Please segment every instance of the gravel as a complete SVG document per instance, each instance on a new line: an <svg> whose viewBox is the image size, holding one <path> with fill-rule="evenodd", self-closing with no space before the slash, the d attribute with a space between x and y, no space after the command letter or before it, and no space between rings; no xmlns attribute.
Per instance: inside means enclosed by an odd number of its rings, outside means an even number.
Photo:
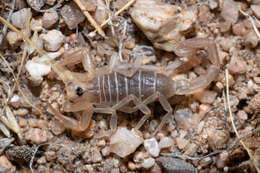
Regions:
<svg viewBox="0 0 260 173"><path fill-rule="evenodd" d="M123 158L127 156L135 151L137 147L143 143L143 139L139 136L133 131L129 131L128 129L123 127L119 127L116 132L112 137L111 135L110 144L110 150L113 154L114 153Z"/></svg>
<svg viewBox="0 0 260 173"><path fill-rule="evenodd" d="M242 11L250 15L254 21L257 29L259 28L259 0L238 1L234 0L220 1L216 0L200 1L172 1L166 0L156 1L138 0L128 9L116 16L116 12L126 4L129 0L115 0L108 4L101 0L85 0L81 1L95 21L102 23L109 15L113 17L103 29L106 35L105 40L97 33L93 34L94 28L75 2L64 1L56 8L58 0L33 1L17 0L10 22L25 34L27 19L30 24L28 36L56 62L61 64L65 61L76 61L64 67L70 71L81 73L85 71L83 65L76 60L77 54L69 53L83 47L93 58L96 71L99 75L103 67L109 63L111 56L117 55L120 50L124 59L129 59L128 63L132 63L137 57L143 57L141 65L154 65L159 68L154 70L167 74L173 72L170 77L175 80L191 80L204 74L210 62L204 61L209 56L207 51L201 50L195 52L199 62L193 62L184 57L179 57L173 52L180 41L190 38L207 38L215 42L220 59L221 67L218 75L211 84L204 89L194 94L173 96L169 101L174 111L173 114L176 124L171 120L154 136L151 136L160 123L165 112L160 104L156 102L147 105L153 114L138 131L133 130L136 125L143 115L140 111L129 114L117 110L118 120L118 130L111 136L98 137L101 133L110 129L110 116L102 113L95 113L87 130L80 133L68 129L48 111L47 102L65 116L80 120L82 112L64 112L64 108L66 96L66 85L71 85L70 81L62 81L47 62L48 58L39 54L32 46L25 43L24 39L9 28L0 47L1 53L9 64L16 77L19 71L19 88L4 61L0 59L0 110L4 107L6 102L16 117L21 129L22 140L13 133L8 134L9 138L4 133L0 133L0 139L9 139L13 142L1 146L0 172L29 172L29 164L34 154L34 160L31 168L36 172L52 172L56 173L67 172L149 172L153 173L170 172L238 172L242 170L249 172L256 172L253 160L249 158L242 145L235 145L230 152L224 152L199 160L195 160L217 150L225 150L237 139L227 113L225 92L226 88L225 69L228 69L230 104L234 118L234 122L239 134L243 135L259 127L260 93L260 61L259 40L249 16L243 15ZM255 165L259 165L259 140L255 134L242 139L254 155ZM6 19L10 11L11 3L4 0L0 10L0 15ZM162 153L177 153L194 158L192 159L183 159L167 157L161 157ZM35 106L34 108L26 102L24 96ZM174 69L183 62L183 67L177 70ZM38 5L42 11L32 10ZM38 151L35 156L35 146L39 146ZM192 63L197 63L197 67L192 67ZM4 29L1 23L0 32ZM85 82L79 84L85 86Z"/></svg>
<svg viewBox="0 0 260 173"><path fill-rule="evenodd" d="M144 140L144 146L145 148L151 156L156 157L159 155L160 150L157 140L154 138L150 138L152 139L148 139Z"/></svg>

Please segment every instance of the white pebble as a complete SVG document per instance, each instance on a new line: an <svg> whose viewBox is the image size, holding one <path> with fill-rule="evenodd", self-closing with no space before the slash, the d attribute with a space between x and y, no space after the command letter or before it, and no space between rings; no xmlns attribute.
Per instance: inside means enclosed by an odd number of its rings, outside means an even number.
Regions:
<svg viewBox="0 0 260 173"><path fill-rule="evenodd" d="M48 51L57 51L62 45L65 38L63 34L60 31L56 30L52 30L50 31L46 34L42 34L41 33L40 38L43 40L45 49Z"/></svg>
<svg viewBox="0 0 260 173"><path fill-rule="evenodd" d="M115 134L113 134L110 140L110 151L116 154L122 158L123 158L130 154L134 152L138 146L142 144L143 140L144 139L139 136L133 131L129 131L127 128L123 127L119 127Z"/></svg>
<svg viewBox="0 0 260 173"><path fill-rule="evenodd" d="M152 167L155 163L155 159L152 158L148 158L147 160L146 158L142 164L142 167L146 169L148 169Z"/></svg>
<svg viewBox="0 0 260 173"><path fill-rule="evenodd" d="M11 18L12 24L16 27L17 27L21 29L25 29L26 27L26 25L28 18L31 18L31 14L32 16L30 8L24 8L14 13L13 14Z"/></svg>
<svg viewBox="0 0 260 173"><path fill-rule="evenodd" d="M58 20L59 19L58 17L58 13L54 10L52 10L44 13L42 21L43 27L47 29L52 27Z"/></svg>
<svg viewBox="0 0 260 173"><path fill-rule="evenodd" d="M38 83L39 81L40 83L43 79L42 76L47 75L51 70L51 66L49 65L38 61L38 58L34 58L31 60L27 61L26 65L25 66L26 70L27 70L31 77L31 80Z"/></svg>
<svg viewBox="0 0 260 173"><path fill-rule="evenodd" d="M6 37L8 41L8 42L11 46L16 44L23 39L21 38L23 37L19 37L21 36L19 35L15 32L11 31L7 33Z"/></svg>
<svg viewBox="0 0 260 173"><path fill-rule="evenodd" d="M155 157L159 156L159 152L160 152L159 146L157 140L154 138L150 138L152 139L148 139L144 140L144 145L145 149L149 152L151 156Z"/></svg>
<svg viewBox="0 0 260 173"><path fill-rule="evenodd" d="M160 149L167 148L171 147L173 145L173 141L172 138L168 137L163 137L160 141L159 143L159 147Z"/></svg>

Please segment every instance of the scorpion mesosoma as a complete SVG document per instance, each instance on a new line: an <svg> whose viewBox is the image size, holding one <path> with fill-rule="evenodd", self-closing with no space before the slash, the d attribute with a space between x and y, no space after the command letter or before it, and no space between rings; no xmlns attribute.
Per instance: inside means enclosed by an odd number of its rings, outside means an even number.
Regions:
<svg viewBox="0 0 260 173"><path fill-rule="evenodd" d="M186 80L174 81L169 77L163 74L154 66L150 66L140 65L140 63L116 65L114 58L111 58L109 65L100 69L95 69L87 50L84 49L79 52L80 56L76 56L66 60L59 65L65 66L82 62L85 73L78 73L67 70L60 76L66 85L66 101L64 107L64 112L77 112L78 120L63 115L59 112L49 105L49 107L57 119L61 121L65 127L77 132L82 132L88 129L92 116L94 112L99 113L111 114L109 135L117 129L117 110L128 113L136 112L139 109L144 115L134 128L138 130L151 115L151 111L147 105L152 102L158 100L167 113L164 116L153 134L159 131L172 115L172 108L167 99L175 95L184 95L193 93L208 86L217 76L220 68L220 63L215 43L211 40L207 39L194 38L180 42L175 50L175 54L186 57L190 61L186 63L196 62L196 52L201 49L206 50L210 64L205 75L202 75L190 81ZM78 81L69 81L67 76ZM129 103L134 102L134 106L130 107Z"/></svg>

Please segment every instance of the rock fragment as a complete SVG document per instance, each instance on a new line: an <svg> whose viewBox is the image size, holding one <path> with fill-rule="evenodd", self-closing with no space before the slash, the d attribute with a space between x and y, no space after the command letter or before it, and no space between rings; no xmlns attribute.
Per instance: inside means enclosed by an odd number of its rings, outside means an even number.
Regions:
<svg viewBox="0 0 260 173"><path fill-rule="evenodd" d="M260 19L260 5L251 5L250 7L252 10L255 16L259 19Z"/></svg>
<svg viewBox="0 0 260 173"><path fill-rule="evenodd" d="M155 138L150 138L152 139L148 139L144 140L144 146L147 151L148 151L151 156L155 157L159 156L160 149L157 141Z"/></svg>
<svg viewBox="0 0 260 173"><path fill-rule="evenodd" d="M197 17L195 13L191 10L185 10L177 6L165 3L161 3L157 1L137 0L130 14L133 20L138 27L142 30L149 40L153 43L154 47L167 51L174 51L177 43L184 38L183 32L190 30L195 22Z"/></svg>
<svg viewBox="0 0 260 173"><path fill-rule="evenodd" d="M123 158L132 153L136 150L137 147L143 143L143 138L142 138L136 134L133 130L131 131L124 127L119 127L116 132L116 133L111 136L110 143L110 151L116 154L122 158Z"/></svg>
<svg viewBox="0 0 260 173"><path fill-rule="evenodd" d="M16 169L6 157L6 155L5 157L4 155L0 157L0 172L6 173L4 172L9 173L13 173L17 170Z"/></svg>
<svg viewBox="0 0 260 173"><path fill-rule="evenodd" d="M17 45L18 42L22 40L22 37L15 32L11 31L9 31L6 36L8 43L12 46Z"/></svg>
<svg viewBox="0 0 260 173"><path fill-rule="evenodd" d="M78 8L74 3L69 3L71 4L65 5L63 6L61 10L61 14L67 25L71 30L76 28L79 23L83 22L85 18L84 16Z"/></svg>
<svg viewBox="0 0 260 173"><path fill-rule="evenodd" d="M92 148L91 155L91 159L93 163L97 163L102 161L102 156L98 148L97 147L93 147L95 148Z"/></svg>
<svg viewBox="0 0 260 173"><path fill-rule="evenodd" d="M43 80L42 76L47 75L51 70L51 66L47 64L39 62L38 59L39 58L34 58L31 60L27 61L26 65L25 66L26 69L29 73L32 81L33 81L38 84Z"/></svg>
<svg viewBox="0 0 260 173"><path fill-rule="evenodd" d="M62 134L65 130L64 126L63 125L63 124L56 120L52 121L49 123L49 126L51 130L54 135L58 135Z"/></svg>
<svg viewBox="0 0 260 173"><path fill-rule="evenodd" d="M29 131L28 130L25 134L25 139L35 144L41 144L45 142L47 142L47 132L44 130L42 130L38 128L30 128Z"/></svg>
<svg viewBox="0 0 260 173"><path fill-rule="evenodd" d="M248 32L245 38L245 41L246 45L250 46L251 48L255 48L258 44L260 39L259 38L256 34L254 30L250 30L252 31Z"/></svg>
<svg viewBox="0 0 260 173"><path fill-rule="evenodd" d="M31 30L32 30L36 32L38 32L42 31L43 27L42 26L42 18L37 19L33 18L32 19L30 24Z"/></svg>
<svg viewBox="0 0 260 173"><path fill-rule="evenodd" d="M145 159L141 166L146 169L148 169L152 167L155 163L155 159L154 159L150 157L150 158Z"/></svg>
<svg viewBox="0 0 260 173"><path fill-rule="evenodd" d="M171 147L173 144L173 139L169 137L164 137L160 140L159 144L159 148L162 149Z"/></svg>
<svg viewBox="0 0 260 173"><path fill-rule="evenodd" d="M46 34L42 34L40 35L40 39L42 39L44 44L44 46L47 51L51 51L53 52L58 50L62 45L65 38L63 34L59 31L54 29L50 31L49 30Z"/></svg>
<svg viewBox="0 0 260 173"><path fill-rule="evenodd" d="M243 59L236 55L233 55L231 58L231 60L229 64L228 63L227 67L229 70L231 74L244 74L247 70L247 65L245 61Z"/></svg>
<svg viewBox="0 0 260 173"><path fill-rule="evenodd" d="M56 11L52 10L50 11L48 11L44 13L42 20L43 27L47 29L52 27L56 22L57 24L58 18L59 20L58 16L58 13Z"/></svg>
<svg viewBox="0 0 260 173"><path fill-rule="evenodd" d="M12 24L16 27L21 28L19 29L24 29L26 28L26 24L28 19L31 18L32 13L31 12L30 8L24 8L14 13L13 14L11 18Z"/></svg>
<svg viewBox="0 0 260 173"><path fill-rule="evenodd" d="M166 173L177 173L175 172L182 173L197 173L197 169L191 164L180 159L169 157L160 157L155 161L159 162L165 172Z"/></svg>
<svg viewBox="0 0 260 173"><path fill-rule="evenodd" d="M238 19L239 14L239 10L236 3L232 0L225 0L224 2L223 0L221 15L226 21L233 24L234 22L235 24Z"/></svg>
<svg viewBox="0 0 260 173"><path fill-rule="evenodd" d="M194 94L195 98L197 99L202 103L211 104L215 101L217 94L216 92L208 90L204 90L200 92Z"/></svg>

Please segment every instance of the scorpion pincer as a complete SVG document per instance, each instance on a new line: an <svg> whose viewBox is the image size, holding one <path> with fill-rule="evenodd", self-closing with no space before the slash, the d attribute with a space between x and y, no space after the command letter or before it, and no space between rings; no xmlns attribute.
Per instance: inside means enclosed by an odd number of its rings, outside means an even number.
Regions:
<svg viewBox="0 0 260 173"><path fill-rule="evenodd" d="M201 49L206 50L210 63L205 74L198 77L192 80L179 80L175 81L154 66L141 65L137 63L116 65L116 56L112 57L109 65L95 70L91 57L86 49L81 49L73 54L75 58L66 59L61 63L55 65L63 67L67 65L82 62L85 73L78 73L67 70L62 74L58 74L65 84L66 88L66 99L64 107L64 112L76 112L78 120L64 115L59 112L49 105L49 107L57 119L61 121L65 127L76 132L82 132L88 129L92 116L94 112L98 113L111 114L110 125L110 132L115 132L117 125L117 110L131 114L139 109L144 115L134 128L138 130L151 115L151 111L147 105L157 100L159 101L166 113L153 134L157 133L173 114L172 108L167 99L175 95L184 95L191 94L206 87L215 79L219 72L220 67L220 63L215 43L212 40L200 38L194 38L180 42L174 51L176 55L188 58L190 62L196 61L196 52ZM132 107L128 105L131 102L135 104Z"/></svg>

